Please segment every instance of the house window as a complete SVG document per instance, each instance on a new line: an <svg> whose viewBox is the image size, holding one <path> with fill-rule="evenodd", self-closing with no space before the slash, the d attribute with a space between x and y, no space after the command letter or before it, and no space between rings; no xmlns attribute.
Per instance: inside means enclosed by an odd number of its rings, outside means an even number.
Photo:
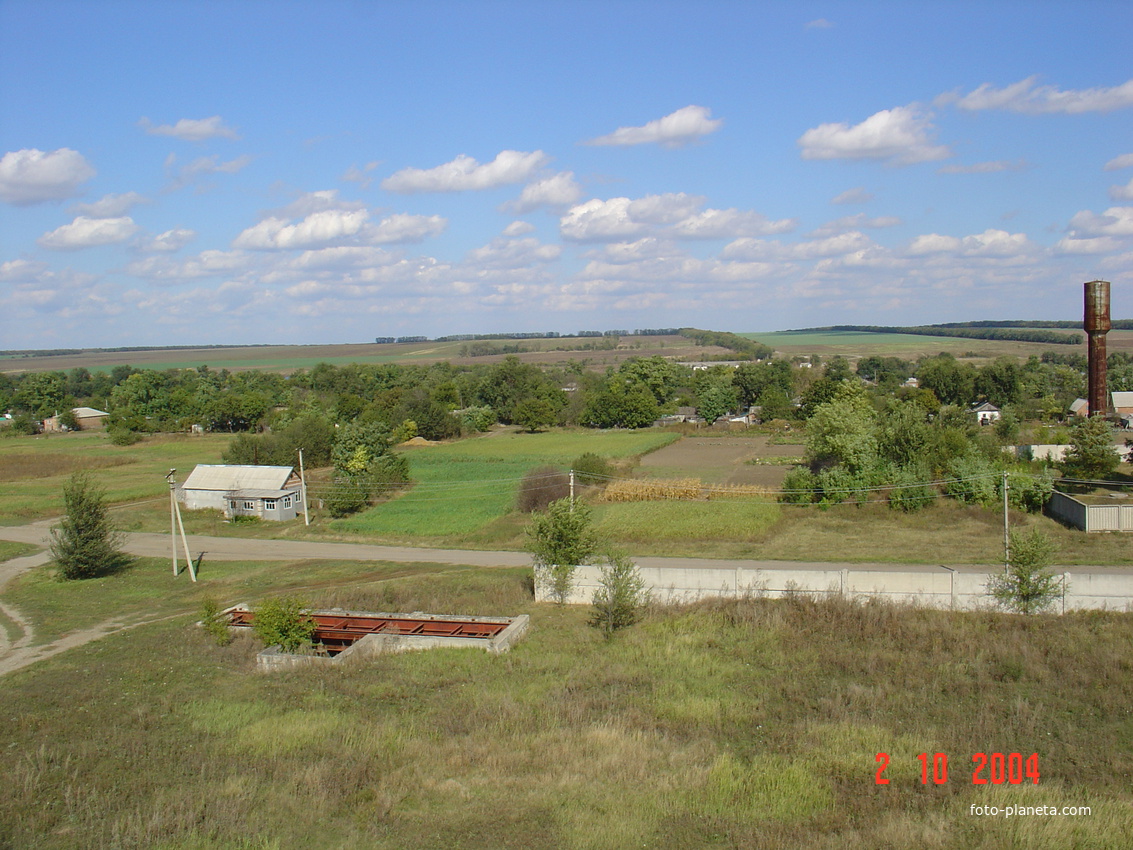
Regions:
<svg viewBox="0 0 1133 850"><path fill-rule="evenodd" d="M229 505L231 510L236 510L237 506L237 505L236 501L229 501Z"/></svg>
<svg viewBox="0 0 1133 850"><path fill-rule="evenodd" d="M294 495L294 500L296 504L301 503L302 499L302 491L297 491Z"/></svg>
<svg viewBox="0 0 1133 850"><path fill-rule="evenodd" d="M243 501L243 510L255 510L256 506L254 501Z"/></svg>
<svg viewBox="0 0 1133 850"><path fill-rule="evenodd" d="M264 499L264 510L276 510L276 499Z"/></svg>
<svg viewBox="0 0 1133 850"><path fill-rule="evenodd" d="M291 508L292 504L292 496L285 496L282 500L282 507L285 509Z"/></svg>

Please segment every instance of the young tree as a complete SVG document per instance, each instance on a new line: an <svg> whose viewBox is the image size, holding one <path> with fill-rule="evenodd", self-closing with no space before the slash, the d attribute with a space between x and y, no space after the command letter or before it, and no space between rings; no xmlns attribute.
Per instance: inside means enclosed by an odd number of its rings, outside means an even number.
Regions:
<svg viewBox="0 0 1133 850"><path fill-rule="evenodd" d="M1113 431L1103 416L1091 416L1076 424L1072 431L1070 448L1066 453L1062 466L1063 474L1068 477L1087 479L1106 479L1115 472L1120 462L1120 456L1114 445Z"/></svg>
<svg viewBox="0 0 1133 850"><path fill-rule="evenodd" d="M285 596L287 597L267 599L255 609L252 627L255 634L269 647L279 645L284 652L296 652L310 646L312 636L316 629L316 624L307 611L305 602L297 596Z"/></svg>
<svg viewBox="0 0 1133 850"><path fill-rule="evenodd" d="M1062 581L1047 569L1052 562L1058 547L1046 533L1036 528L1026 534L1012 530L1009 535L1010 553L1009 566L1005 572L994 576L988 581L988 591L993 598L1006 609L1027 615L1041 612L1051 605L1063 592Z"/></svg>
<svg viewBox="0 0 1133 850"><path fill-rule="evenodd" d="M643 609L648 603L650 597L637 567L628 556L621 554L612 554L607 557L607 565L602 568L598 588L593 599L593 610L590 620L591 625L601 629L608 640L616 630L632 625L639 620Z"/></svg>
<svg viewBox="0 0 1133 850"><path fill-rule="evenodd" d="M592 526L592 515L588 505L576 502L572 507L570 499L561 499L550 504L546 512L535 514L527 530L527 549L533 556L536 583L549 585L551 596L561 605L565 603L571 592L576 567L590 559L598 548L598 541Z"/></svg>
<svg viewBox="0 0 1133 850"><path fill-rule="evenodd" d="M63 578L70 580L95 577L109 574L125 568L131 560L121 549L122 537L111 523L102 489L93 484L86 472L76 472L64 488L65 515L60 524L51 530L50 550Z"/></svg>

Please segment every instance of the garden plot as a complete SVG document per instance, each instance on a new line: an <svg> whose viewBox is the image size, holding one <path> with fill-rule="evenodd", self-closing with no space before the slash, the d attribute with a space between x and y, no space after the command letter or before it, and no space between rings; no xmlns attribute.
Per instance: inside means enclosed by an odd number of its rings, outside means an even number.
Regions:
<svg viewBox="0 0 1133 850"><path fill-rule="evenodd" d="M754 485L777 488L792 465L786 458L802 458L805 450L801 445L772 445L768 436L738 437L717 436L701 437L691 436L644 456L638 468L649 477L699 478L706 484Z"/></svg>

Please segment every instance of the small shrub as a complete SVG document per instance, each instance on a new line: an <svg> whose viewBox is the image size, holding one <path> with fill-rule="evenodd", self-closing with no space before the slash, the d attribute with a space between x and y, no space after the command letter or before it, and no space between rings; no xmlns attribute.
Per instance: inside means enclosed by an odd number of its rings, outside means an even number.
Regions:
<svg viewBox="0 0 1133 850"><path fill-rule="evenodd" d="M803 466L797 466L788 471L783 480L779 499L784 503L801 505L813 503L817 498L818 483L814 474L807 468Z"/></svg>
<svg viewBox="0 0 1133 850"><path fill-rule="evenodd" d="M598 548L598 542L592 526L592 514L588 505L580 503L572 507L568 500L563 499L551 503L545 513L536 513L527 529L527 549L533 556L536 583L549 585L552 597L561 605L569 598L577 566L587 562Z"/></svg>
<svg viewBox="0 0 1133 850"><path fill-rule="evenodd" d="M252 627L255 634L268 647L279 645L284 652L295 652L310 646L311 638L316 628L315 622L306 611L306 602L295 596L267 599L255 609Z"/></svg>
<svg viewBox="0 0 1133 850"><path fill-rule="evenodd" d="M637 567L629 557L623 554L610 554L607 559L607 564L602 568L598 587L593 598L593 611L589 621L592 626L599 628L608 640L614 631L630 626L637 622L649 600L649 594Z"/></svg>
<svg viewBox="0 0 1133 850"><path fill-rule="evenodd" d="M609 479L613 476L614 468L606 459L592 452L587 452L577 458L572 462L571 467L575 473L576 481L590 485L604 486Z"/></svg>
<svg viewBox="0 0 1133 850"><path fill-rule="evenodd" d="M988 592L1000 605L1008 610L1026 615L1038 613L1049 607L1064 591L1062 580L1047 569L1057 552L1057 545L1048 535L1039 529L1033 529L1027 534L1012 530L1009 535L1010 551L1009 566L1004 573L994 576L988 582Z"/></svg>
<svg viewBox="0 0 1133 850"><path fill-rule="evenodd" d="M530 513L546 510L551 503L570 496L570 483L568 474L554 467L545 466L529 471L521 482L517 495L517 510L523 513Z"/></svg>
<svg viewBox="0 0 1133 850"><path fill-rule="evenodd" d="M114 428L107 431L110 442L114 445L119 446L129 446L141 441L142 437L138 432L124 428Z"/></svg>
<svg viewBox="0 0 1133 850"><path fill-rule="evenodd" d="M220 607L214 598L208 596L202 603L200 614L200 624L206 633L215 641L218 646L226 646L232 642L233 637Z"/></svg>

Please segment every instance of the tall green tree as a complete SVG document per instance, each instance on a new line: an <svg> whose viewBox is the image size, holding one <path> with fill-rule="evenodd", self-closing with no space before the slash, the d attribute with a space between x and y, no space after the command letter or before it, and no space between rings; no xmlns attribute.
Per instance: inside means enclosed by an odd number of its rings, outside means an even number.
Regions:
<svg viewBox="0 0 1133 850"><path fill-rule="evenodd" d="M96 577L111 574L128 566L131 560L121 549L122 537L111 522L106 504L104 491L92 482L88 474L83 471L73 474L64 489L65 515L59 525L52 529L50 535L50 550L63 578L70 580Z"/></svg>

